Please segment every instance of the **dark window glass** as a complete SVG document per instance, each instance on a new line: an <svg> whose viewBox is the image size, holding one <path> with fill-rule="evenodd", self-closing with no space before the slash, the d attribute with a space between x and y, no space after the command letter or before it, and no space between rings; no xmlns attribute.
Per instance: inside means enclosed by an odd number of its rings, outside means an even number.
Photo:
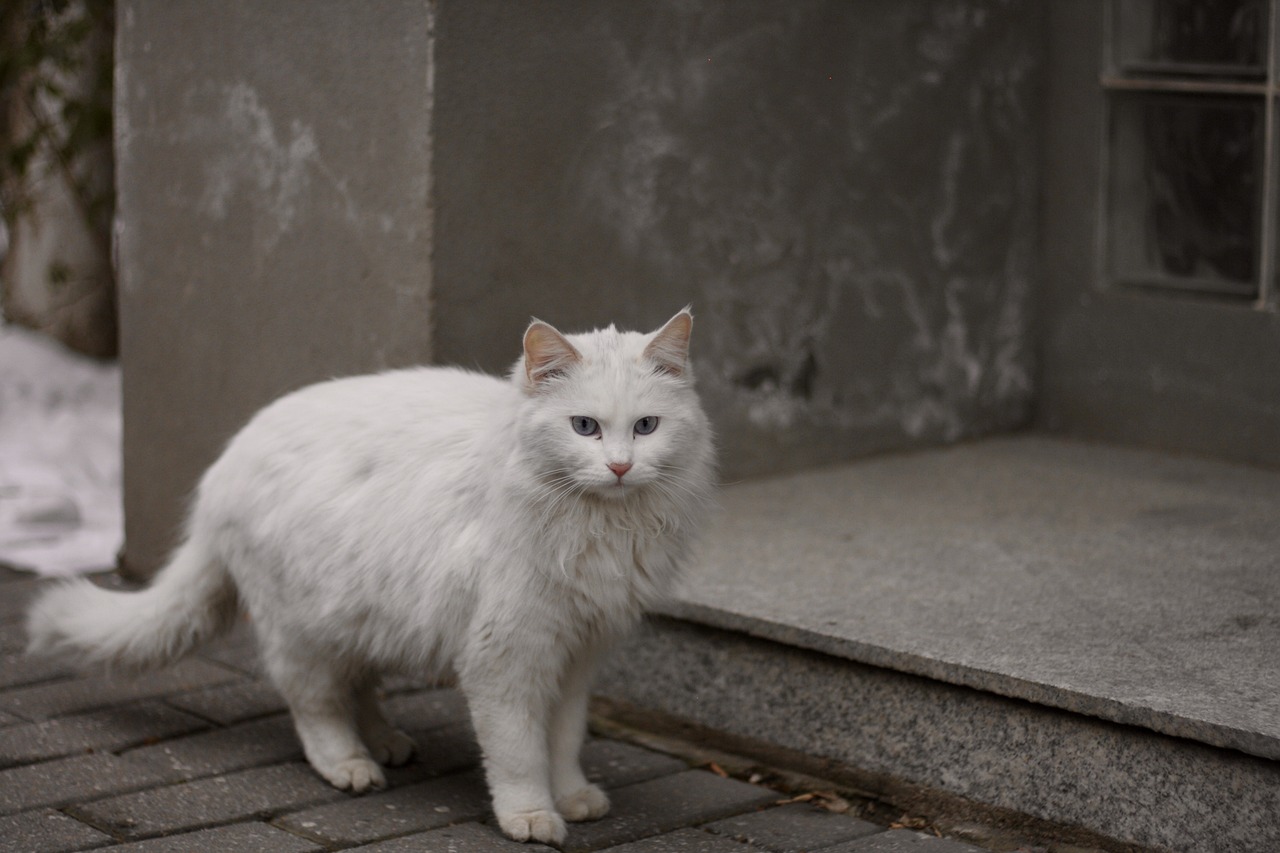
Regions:
<svg viewBox="0 0 1280 853"><path fill-rule="evenodd" d="M1266 37L1268 6L1267 0L1123 0L1117 11L1116 70L1129 75L1172 75L1262 78L1267 72Z"/></svg>
<svg viewBox="0 0 1280 853"><path fill-rule="evenodd" d="M1114 286L1185 292L1262 303L1270 301L1262 282L1274 277L1275 187L1268 185L1268 123L1277 111L1268 109L1268 101L1277 97L1269 61L1271 17L1276 0L1113 0L1105 86L1110 92L1106 242L1107 274Z"/></svg>

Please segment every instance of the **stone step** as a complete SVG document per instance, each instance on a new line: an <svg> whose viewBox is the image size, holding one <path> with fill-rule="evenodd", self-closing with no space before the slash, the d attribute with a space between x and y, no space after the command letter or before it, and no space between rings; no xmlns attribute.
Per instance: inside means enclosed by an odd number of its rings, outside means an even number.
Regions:
<svg viewBox="0 0 1280 853"><path fill-rule="evenodd" d="M681 596L615 659L601 687L605 697L842 765L882 790L924 789L1097 832L1126 842L1181 850L1280 849L1280 512L1280 473L1154 453L1024 435L731 485Z"/></svg>

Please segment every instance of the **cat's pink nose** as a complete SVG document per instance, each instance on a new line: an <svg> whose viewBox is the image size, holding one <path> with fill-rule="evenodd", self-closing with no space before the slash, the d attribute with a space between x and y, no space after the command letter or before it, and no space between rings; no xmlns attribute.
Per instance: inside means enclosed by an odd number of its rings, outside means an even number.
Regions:
<svg viewBox="0 0 1280 853"><path fill-rule="evenodd" d="M608 463L608 467L620 480L632 467L631 463L624 462L620 463Z"/></svg>

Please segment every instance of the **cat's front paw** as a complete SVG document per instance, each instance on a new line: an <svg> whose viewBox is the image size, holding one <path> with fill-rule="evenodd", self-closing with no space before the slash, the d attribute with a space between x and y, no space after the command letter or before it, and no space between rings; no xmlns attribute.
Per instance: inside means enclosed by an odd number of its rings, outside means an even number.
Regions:
<svg viewBox="0 0 1280 853"><path fill-rule="evenodd" d="M538 810L529 812L521 812L498 816L499 825L505 834L513 840L521 842L531 841L554 844L562 843L566 835L567 829L563 818L555 812L546 810Z"/></svg>
<svg viewBox="0 0 1280 853"><path fill-rule="evenodd" d="M417 746L414 740L402 731L389 727L376 741L366 744L374 760L383 765L396 767L405 764L417 752Z"/></svg>
<svg viewBox="0 0 1280 853"><path fill-rule="evenodd" d="M380 789L386 787L386 778L380 766L369 758L354 758L336 762L328 767L316 767L318 772L335 787L344 790L349 790L354 793L362 793L372 788Z"/></svg>
<svg viewBox="0 0 1280 853"><path fill-rule="evenodd" d="M610 806L608 797L603 790L593 784L589 784L579 790L556 801L556 807L566 820L575 822L599 819L608 813Z"/></svg>

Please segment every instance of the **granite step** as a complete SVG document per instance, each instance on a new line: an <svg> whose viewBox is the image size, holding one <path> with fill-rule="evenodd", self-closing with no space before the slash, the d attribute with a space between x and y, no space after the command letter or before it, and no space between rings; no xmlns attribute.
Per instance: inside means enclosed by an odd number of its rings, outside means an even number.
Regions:
<svg viewBox="0 0 1280 853"><path fill-rule="evenodd" d="M745 742L839 764L866 786L894 796L917 796L921 790L1105 834L1123 842L1180 850L1280 850L1280 524L1280 473L1145 451L1070 442L1031 433L728 486L685 590L613 662L601 690L619 708L645 708Z"/></svg>

